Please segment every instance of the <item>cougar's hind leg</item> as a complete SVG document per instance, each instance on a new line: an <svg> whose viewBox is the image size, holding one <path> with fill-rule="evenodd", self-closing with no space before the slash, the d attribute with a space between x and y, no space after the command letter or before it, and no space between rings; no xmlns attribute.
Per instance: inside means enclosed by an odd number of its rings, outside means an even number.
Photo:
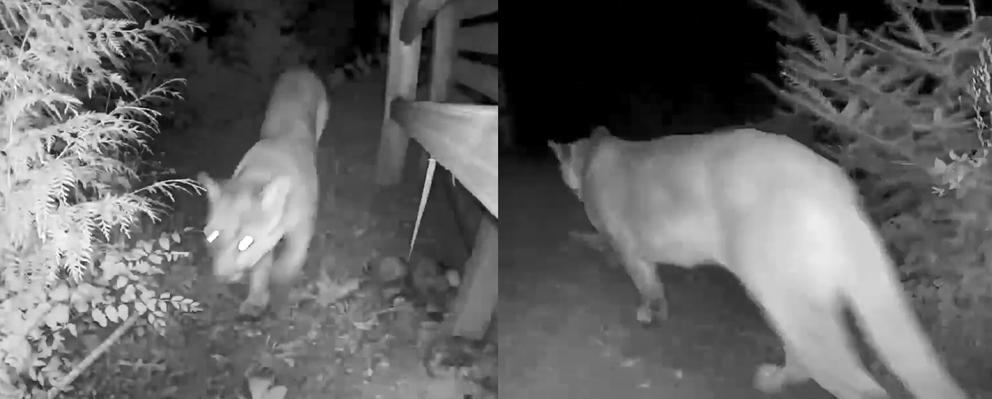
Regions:
<svg viewBox="0 0 992 399"><path fill-rule="evenodd" d="M268 306L270 299L269 284L270 276L273 264L273 256L271 251L259 260L250 272L249 289L247 297L239 306L239 315L245 318L256 319L262 315Z"/></svg>
<svg viewBox="0 0 992 399"><path fill-rule="evenodd" d="M765 310L766 315L777 334L785 343L786 358L783 366L766 364L759 367L755 376L754 387L766 393L780 392L786 385L804 382L811 378L823 388L839 399L880 399L888 397L884 390L865 369L855 348L843 316L840 298L832 299L817 298L797 287L787 288L774 283L762 288L754 288L756 298Z"/></svg>
<svg viewBox="0 0 992 399"><path fill-rule="evenodd" d="M843 313L845 301L840 287L848 277L836 268L845 268L843 255L834 257L821 255L838 253L834 249L822 244L825 240L795 240L796 235L807 234L810 223L788 223L802 217L808 210L787 202L782 206L771 206L769 211L751 213L748 219L740 220L732 232L736 238L730 242L727 264L744 285L752 298L763 310L765 318L784 344L786 359L783 365L764 365L758 368L754 382L755 388L765 392L777 392L787 385L813 379L824 389L839 399L879 399L888 397L884 390L865 369L854 344ZM810 234L822 233L809 229Z"/></svg>

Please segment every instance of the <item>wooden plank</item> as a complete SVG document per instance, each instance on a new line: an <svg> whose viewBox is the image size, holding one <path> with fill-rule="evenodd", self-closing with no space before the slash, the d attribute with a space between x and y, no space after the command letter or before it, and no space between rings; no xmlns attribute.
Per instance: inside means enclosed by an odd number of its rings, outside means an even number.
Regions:
<svg viewBox="0 0 992 399"><path fill-rule="evenodd" d="M494 101L498 99L498 86L499 78L497 69L491 66L484 64L470 61L463 58L459 58L455 62L453 69L453 75L455 80L485 95Z"/></svg>
<svg viewBox="0 0 992 399"><path fill-rule="evenodd" d="M489 54L498 54L498 24L494 23L488 23L459 29L455 35L455 44L457 49Z"/></svg>
<svg viewBox="0 0 992 399"><path fill-rule="evenodd" d="M443 166L451 172L486 208L492 215L498 218L498 110L496 106L449 104L423 101L413 102L398 99L393 102L392 117Z"/></svg>
<svg viewBox="0 0 992 399"><path fill-rule="evenodd" d="M480 223L472 253L466 264L465 276L454 304L454 319L452 325L452 335L459 336L475 340L482 339L491 320L498 298L498 263L499 259L498 230L496 222L486 214Z"/></svg>
<svg viewBox="0 0 992 399"><path fill-rule="evenodd" d="M409 137L391 117L391 102L396 98L415 99L416 94L421 42L420 35L409 45L404 45L399 39L400 22L409 0L392 0L389 47L389 57L384 104L384 110L380 142L377 155L376 176L376 183L382 186L394 185L402 179Z"/></svg>
<svg viewBox="0 0 992 399"><path fill-rule="evenodd" d="M467 19L491 13L498 11L498 0L453 0L450 4L458 9L457 13L458 19Z"/></svg>

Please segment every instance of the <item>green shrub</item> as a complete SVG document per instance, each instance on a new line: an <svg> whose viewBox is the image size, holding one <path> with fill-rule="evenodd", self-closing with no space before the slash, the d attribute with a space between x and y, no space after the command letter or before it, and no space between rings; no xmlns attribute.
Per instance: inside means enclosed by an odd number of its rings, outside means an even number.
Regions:
<svg viewBox="0 0 992 399"><path fill-rule="evenodd" d="M130 0L5 0L0 6L0 104L0 258L0 356L7 367L0 374L0 397L39 396L45 389L53 393L69 389L73 379L128 329L139 322L161 330L170 310L196 312L200 305L192 299L161 292L154 276L162 273L162 266L188 255L177 246L181 238L177 232L142 238L131 237L132 228L148 220L157 222L174 190L199 191L190 179L159 180L143 172L148 166L142 162L148 140L157 130L157 112L147 107L155 102L180 97L175 79L138 91L124 77L133 61L155 57L159 48L181 44L197 27L193 22L166 17L150 19L141 5ZM117 324L117 330L83 360L74 359L66 344L74 336Z"/></svg>
<svg viewBox="0 0 992 399"><path fill-rule="evenodd" d="M848 170L864 170L870 177L861 184L869 209L892 247L908 290L914 296L919 311L930 323L933 335L944 344L974 349L992 326L992 307L987 306L992 295L992 216L989 199L992 191L987 159L992 141L990 127L990 94L989 63L992 58L989 43L992 19L975 15L974 6L904 0L889 0L895 19L871 30L851 30L843 13L834 28L823 25L818 18L805 12L796 0L754 0L776 16L770 26L783 38L780 44L782 87L759 77L787 105L829 127L840 143L822 149Z"/></svg>

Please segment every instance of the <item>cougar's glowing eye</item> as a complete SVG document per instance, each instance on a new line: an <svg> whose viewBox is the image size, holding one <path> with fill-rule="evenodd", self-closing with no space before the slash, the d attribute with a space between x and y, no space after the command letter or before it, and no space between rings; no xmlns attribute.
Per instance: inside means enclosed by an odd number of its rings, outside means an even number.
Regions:
<svg viewBox="0 0 992 399"><path fill-rule="evenodd" d="M211 243L219 237L220 232L217 230L212 230L206 237L206 242Z"/></svg>
<svg viewBox="0 0 992 399"><path fill-rule="evenodd" d="M244 251L248 249L253 243L255 239L251 236L244 236L238 243L237 247L239 251Z"/></svg>

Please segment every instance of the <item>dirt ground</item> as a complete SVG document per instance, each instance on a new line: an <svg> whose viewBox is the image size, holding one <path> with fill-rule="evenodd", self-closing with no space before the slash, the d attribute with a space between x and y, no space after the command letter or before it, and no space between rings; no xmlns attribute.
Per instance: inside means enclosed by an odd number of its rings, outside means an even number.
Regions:
<svg viewBox="0 0 992 399"><path fill-rule="evenodd" d="M116 387L101 390L105 397L224 398L280 399L284 398L431 398L463 398L463 394L475 392L479 387L455 376L456 370L440 370L436 378L427 377L419 355L433 332L422 311L410 310L410 305L375 302L376 295L363 290L344 298L337 298L360 276L367 261L381 255L405 257L420 195L422 172L413 167L402 185L380 190L373 182L385 77L382 70L332 89L330 118L321 142L319 168L323 193L318 231L311 248L306 275L290 293L290 302L278 313L254 322L235 320L237 306L246 293L245 284L223 285L212 279L209 258L202 250L193 256L194 265L177 266L168 273L177 286L185 286L204 306L204 312L181 318L165 337L121 344L118 356L107 356L106 361L133 366L110 382ZM175 145L165 162L183 176L193 176L201 169L216 177L229 177L239 157L256 139L259 114L247 109L243 119L221 127L196 145ZM458 237L453 215L436 185L427 209L414 257L430 257L451 265L463 262L468 255ZM202 227L206 199L188 198L177 207L177 216L185 226ZM193 231L185 236L195 245L202 240L202 233Z"/></svg>
<svg viewBox="0 0 992 399"><path fill-rule="evenodd" d="M776 340L733 276L719 268L702 268L691 272L673 267L660 267L671 306L669 321L646 329L635 322L636 293L624 271L607 267L598 253L569 237L569 231L591 229L579 204L562 183L552 157L525 159L501 156L501 199L500 304L500 390L508 398L584 399L619 398L686 399L769 398L750 387L757 364L782 358ZM776 398L831 399L830 395L811 383L788 390Z"/></svg>

